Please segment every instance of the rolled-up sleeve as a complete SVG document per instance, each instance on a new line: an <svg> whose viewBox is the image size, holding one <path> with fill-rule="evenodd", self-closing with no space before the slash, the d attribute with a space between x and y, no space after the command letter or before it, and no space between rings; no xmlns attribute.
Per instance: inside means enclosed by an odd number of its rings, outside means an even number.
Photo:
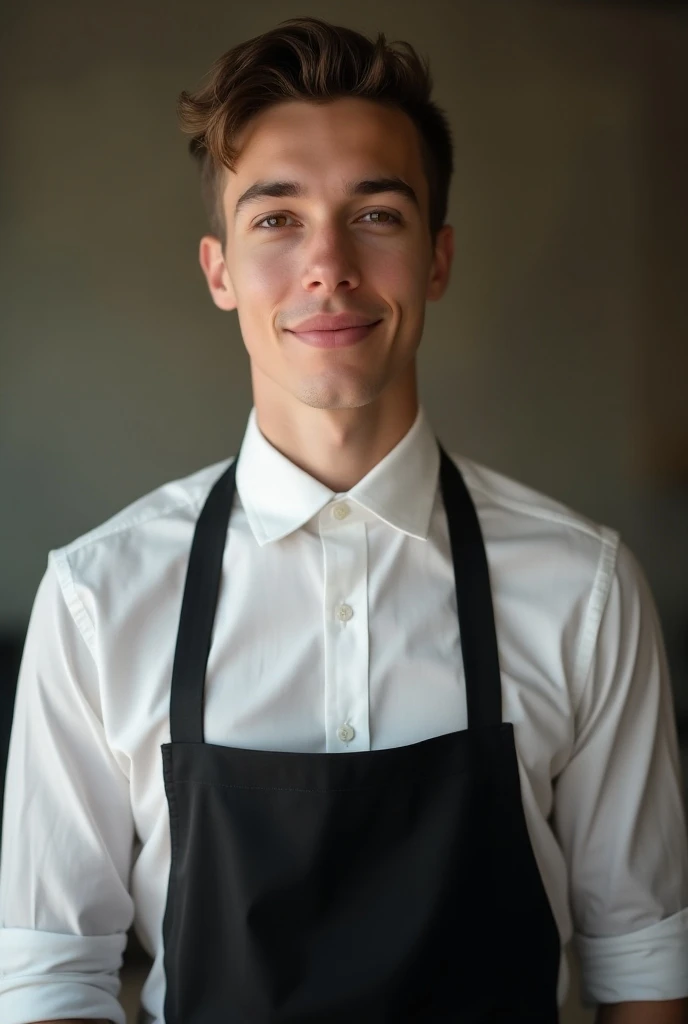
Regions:
<svg viewBox="0 0 688 1024"><path fill-rule="evenodd" d="M556 781L553 823L567 862L570 881L569 896L574 925L574 944L581 968L581 999L586 1006L626 1001L675 999L688 996L688 840L675 716L664 645L654 602L642 571L623 543L603 553L580 648L583 686L575 713L575 739L572 755Z"/></svg>
<svg viewBox="0 0 688 1024"><path fill-rule="evenodd" d="M86 615L70 582L68 563L51 554L32 609L19 675L7 768L0 862L0 1020L5 1024L64 1017L105 1019L125 1024L125 1013L118 1000L122 955L133 916L133 904L128 888L134 837L127 776L108 746L100 705L99 676L92 643L89 647Z"/></svg>

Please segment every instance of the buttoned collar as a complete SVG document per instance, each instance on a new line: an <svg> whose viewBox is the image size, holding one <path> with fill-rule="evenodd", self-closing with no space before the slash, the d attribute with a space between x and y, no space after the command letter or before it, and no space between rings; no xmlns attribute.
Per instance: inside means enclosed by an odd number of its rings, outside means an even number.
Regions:
<svg viewBox="0 0 688 1024"><path fill-rule="evenodd" d="M391 526L419 539L427 539L431 514L438 484L439 456L437 441L421 405L414 424L400 442L347 493L334 492L293 463L268 442L259 429L255 407L251 409L237 464L236 483L238 494L257 542L260 546L283 538L305 524L334 499L351 499Z"/></svg>

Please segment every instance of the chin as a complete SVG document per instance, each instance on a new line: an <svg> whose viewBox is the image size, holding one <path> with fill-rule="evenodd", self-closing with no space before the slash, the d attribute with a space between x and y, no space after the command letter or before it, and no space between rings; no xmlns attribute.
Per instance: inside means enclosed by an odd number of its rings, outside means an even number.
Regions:
<svg viewBox="0 0 688 1024"><path fill-rule="evenodd" d="M347 386L337 385L331 382L315 381L309 381L298 388L295 394L299 401L313 408L330 409L347 409L360 408L368 405L375 401L380 395L382 388L378 386L360 384L356 386Z"/></svg>

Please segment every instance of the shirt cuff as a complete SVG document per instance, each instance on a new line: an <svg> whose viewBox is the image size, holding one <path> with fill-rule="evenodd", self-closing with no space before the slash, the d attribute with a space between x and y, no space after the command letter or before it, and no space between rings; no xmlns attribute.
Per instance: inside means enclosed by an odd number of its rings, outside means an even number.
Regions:
<svg viewBox="0 0 688 1024"><path fill-rule="evenodd" d="M126 1024L125 1012L117 997L121 987L119 973L128 936L124 933L102 936L85 936L51 933L27 929L5 928L0 931L0 1021L4 1024L24 1024L28 1021L66 1018L103 1019L119 1024Z"/></svg>
<svg viewBox="0 0 688 1024"><path fill-rule="evenodd" d="M581 977L580 998L585 1008L591 1008L599 1004L632 1001L678 999L688 997L688 907L672 916L645 928L624 935L601 937L587 937L575 934L572 942L578 956Z"/></svg>

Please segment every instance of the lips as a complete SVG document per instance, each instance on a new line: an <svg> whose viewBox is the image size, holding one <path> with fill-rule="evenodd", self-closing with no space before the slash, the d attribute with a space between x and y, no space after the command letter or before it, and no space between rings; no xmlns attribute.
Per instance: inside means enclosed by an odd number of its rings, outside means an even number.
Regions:
<svg viewBox="0 0 688 1024"><path fill-rule="evenodd" d="M375 322L334 330L308 330L290 331L294 336L307 345L318 348L339 348L348 346L363 340L383 321L379 320Z"/></svg>
<svg viewBox="0 0 688 1024"><path fill-rule="evenodd" d="M319 314L305 320L289 329L291 332L300 334L313 331L340 330L357 327L368 326L378 321L363 314L342 312L338 314Z"/></svg>

